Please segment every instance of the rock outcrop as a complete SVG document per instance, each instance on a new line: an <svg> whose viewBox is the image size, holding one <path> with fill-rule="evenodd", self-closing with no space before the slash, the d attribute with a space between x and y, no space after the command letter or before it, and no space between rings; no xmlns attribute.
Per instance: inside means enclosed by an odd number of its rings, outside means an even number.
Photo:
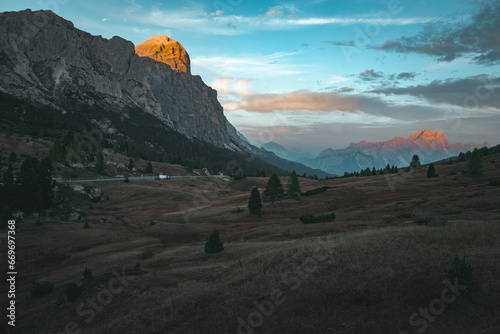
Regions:
<svg viewBox="0 0 500 334"><path fill-rule="evenodd" d="M142 57L147 57L166 64L170 66L174 71L191 74L190 61L189 55L181 44L164 35L158 35L136 46L135 49L136 54Z"/></svg>
<svg viewBox="0 0 500 334"><path fill-rule="evenodd" d="M138 56L133 43L116 36L108 40L76 29L73 24L50 11L36 11L27 10L19 12L0 12L0 92L37 106L42 106L66 115L83 114L104 130L110 132L116 131L113 119L130 119L131 123L144 122L144 114L152 115L157 122L176 130L188 137L205 141L219 147L231 147L232 143L226 127L227 120L217 99L217 92L203 83L201 77L190 74L189 57L180 44L171 40L165 44L146 41L147 45L159 45L163 52L158 52L157 60Z"/></svg>

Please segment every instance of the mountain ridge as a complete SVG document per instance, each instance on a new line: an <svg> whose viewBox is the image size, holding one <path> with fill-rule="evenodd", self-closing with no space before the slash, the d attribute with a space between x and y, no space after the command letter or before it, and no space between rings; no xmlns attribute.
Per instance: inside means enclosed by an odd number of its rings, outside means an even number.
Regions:
<svg viewBox="0 0 500 334"><path fill-rule="evenodd" d="M450 144L446 136L440 131L424 130L411 134L406 138L397 136L390 140L375 142L370 142L363 140L357 143L352 143L344 149L338 149L334 150L330 148L324 150L312 159L299 159L300 162L312 168L317 168L329 173L334 174L341 175L345 172L350 172L359 171L368 167L384 168L388 164L400 167L408 166L414 154L418 154L422 163L428 163L445 159L457 155L462 152L482 147L491 147L490 143L486 141L480 144L468 143L458 143Z"/></svg>
<svg viewBox="0 0 500 334"><path fill-rule="evenodd" d="M106 137L108 146L121 152L130 150L131 145L141 147L144 158L151 159L152 154L158 159L168 152L173 161L198 161L205 160L220 170L225 170L223 166L235 160L246 172L251 165L254 172L265 167L269 173L272 164L279 173L299 167L309 172L313 170L308 167L288 162L263 152L253 146L229 123L217 98L217 91L206 85L200 76L190 74L189 56L181 44L165 36L154 38L145 44L153 49L159 47L164 54L156 60L152 55L140 56L133 43L117 36L110 39L95 36L74 27L73 23L49 11L32 11L28 9L20 12L0 12L0 107L0 118L9 122L29 124L32 128L41 124L46 127L78 131L97 130Z"/></svg>

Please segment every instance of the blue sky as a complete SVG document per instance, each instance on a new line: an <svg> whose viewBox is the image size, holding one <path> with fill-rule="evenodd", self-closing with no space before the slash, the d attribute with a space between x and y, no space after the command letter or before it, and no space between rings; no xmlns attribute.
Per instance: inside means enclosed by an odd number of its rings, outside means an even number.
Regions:
<svg viewBox="0 0 500 334"><path fill-rule="evenodd" d="M32 1L1 2L0 11L49 9L74 23L77 28L108 38L117 35L138 44L151 37L162 34L179 41L187 50L191 58L193 74L200 75L206 83L217 90L227 118L248 138L256 144L274 141L285 146L317 153L326 148L343 148L352 142L385 140L426 129L442 131L453 142L500 143L500 10L499 1L316 0L312 1L252 1L248 0L170 1L114 0L109 1L42 0Z"/></svg>

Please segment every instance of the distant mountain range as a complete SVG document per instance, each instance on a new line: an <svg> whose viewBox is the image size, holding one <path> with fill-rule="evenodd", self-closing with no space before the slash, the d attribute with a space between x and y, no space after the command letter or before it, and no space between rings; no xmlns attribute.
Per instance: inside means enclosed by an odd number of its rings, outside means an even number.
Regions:
<svg viewBox="0 0 500 334"><path fill-rule="evenodd" d="M313 154L309 152L303 152L298 150L288 149L281 145L277 143L273 142L268 143L261 145L265 150L273 152L278 156L282 158L294 161L298 161L302 159L308 160L314 158Z"/></svg>
<svg viewBox="0 0 500 334"><path fill-rule="evenodd" d="M460 143L450 144L444 134L439 131L422 130L422 131L412 134L408 138L396 137L390 140L379 142L368 142L363 140L358 143L352 143L347 148L334 150L329 148L323 151L316 157L311 159L303 158L298 159L298 161L312 168L320 169L330 174L343 175L344 172L352 172L374 167L378 169L384 167L388 164L400 167L408 166L414 154L418 155L422 163L428 163L444 159L475 148L490 147L490 143L486 142L481 144L465 143ZM280 145L278 146L274 145L278 150L279 154L288 154L286 149ZM265 145L269 148L274 146Z"/></svg>

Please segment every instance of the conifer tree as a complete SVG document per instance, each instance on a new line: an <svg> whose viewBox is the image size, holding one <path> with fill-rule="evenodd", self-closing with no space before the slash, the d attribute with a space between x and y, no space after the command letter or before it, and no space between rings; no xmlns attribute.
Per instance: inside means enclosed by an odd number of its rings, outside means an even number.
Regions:
<svg viewBox="0 0 500 334"><path fill-rule="evenodd" d="M153 168L150 160L147 165L145 170L147 174L148 173L153 173Z"/></svg>
<svg viewBox="0 0 500 334"><path fill-rule="evenodd" d="M53 146L49 152L49 156L52 160L60 162L63 161L64 157L64 148L59 139L56 139Z"/></svg>
<svg viewBox="0 0 500 334"><path fill-rule="evenodd" d="M417 154L415 154L414 156L413 154L412 160L410 164L410 166L415 168L420 166L421 164L419 158Z"/></svg>
<svg viewBox="0 0 500 334"><path fill-rule="evenodd" d="M205 245L204 250L206 254L216 253L224 250L222 241L221 240L217 229L214 228L214 229L210 234L209 238Z"/></svg>
<svg viewBox="0 0 500 334"><path fill-rule="evenodd" d="M431 178L436 177L436 174L434 165L431 163L429 166L427 173L427 178Z"/></svg>
<svg viewBox="0 0 500 334"><path fill-rule="evenodd" d="M300 186L295 170L293 170L290 176L289 184L287 186L287 195L292 198L298 198L301 193Z"/></svg>
<svg viewBox="0 0 500 334"><path fill-rule="evenodd" d="M284 196L284 190L278 176L275 172L270 178L263 193L264 200L273 202L277 199L283 198Z"/></svg>
<svg viewBox="0 0 500 334"><path fill-rule="evenodd" d="M130 159L129 161L128 168L129 170L133 170L134 166L135 168L135 164L133 160L134 159Z"/></svg>
<svg viewBox="0 0 500 334"><path fill-rule="evenodd" d="M96 164L95 166L96 172L101 173L104 169L105 165L104 162L104 158L101 150L98 150L97 156L96 159Z"/></svg>
<svg viewBox="0 0 500 334"><path fill-rule="evenodd" d="M257 214L260 217L262 206L261 198L260 193L257 187L253 187L250 198L249 197L248 206L249 212L253 214Z"/></svg>
<svg viewBox="0 0 500 334"><path fill-rule="evenodd" d="M477 176L481 176L482 174L482 170L483 168L481 155L479 150L475 149L474 150L470 156L469 161L467 164L467 171L468 175L472 177Z"/></svg>

